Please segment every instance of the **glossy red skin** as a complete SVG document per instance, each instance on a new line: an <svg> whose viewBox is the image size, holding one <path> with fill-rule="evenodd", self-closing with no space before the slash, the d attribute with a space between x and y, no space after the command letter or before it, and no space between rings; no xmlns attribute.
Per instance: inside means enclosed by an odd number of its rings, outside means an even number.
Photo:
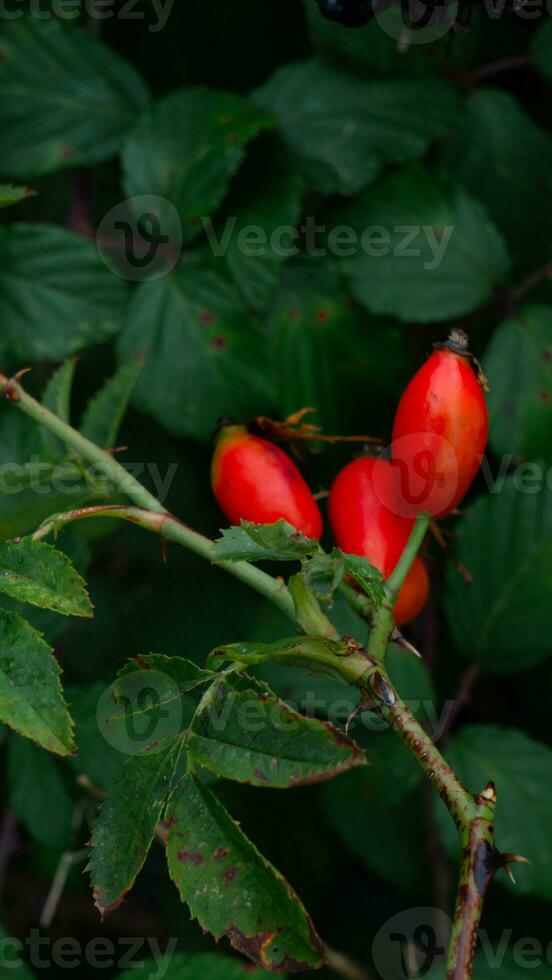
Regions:
<svg viewBox="0 0 552 980"><path fill-rule="evenodd" d="M488 433L488 412L483 392L469 358L445 349L434 352L413 378L401 398L394 421L391 450L391 461L396 470L397 483L396 496L390 506L408 516L426 512L435 517L443 517L451 513L462 500L478 472L485 450Z"/></svg>
<svg viewBox="0 0 552 980"><path fill-rule="evenodd" d="M212 462L211 479L214 494L221 509L232 524L237 525L242 519L261 524L273 523L283 518L298 531L311 538L321 539L323 527L321 513L310 489L297 467L281 448L266 440L248 433L242 426L232 426L223 431L218 440Z"/></svg>
<svg viewBox="0 0 552 980"><path fill-rule="evenodd" d="M331 488L328 504L328 514L335 542L343 552L366 557L387 578L394 569L401 556L413 528L414 520L400 516L387 508L383 500L394 485L394 473L390 463L384 459L362 458L347 465L338 475ZM426 569L420 558L416 560L397 598L394 613L395 622L400 626L416 617L427 601L429 583Z"/></svg>
<svg viewBox="0 0 552 980"><path fill-rule="evenodd" d="M430 588L429 577L425 563L421 558L416 557L396 600L393 612L395 623L399 627L413 620L421 613L427 602Z"/></svg>

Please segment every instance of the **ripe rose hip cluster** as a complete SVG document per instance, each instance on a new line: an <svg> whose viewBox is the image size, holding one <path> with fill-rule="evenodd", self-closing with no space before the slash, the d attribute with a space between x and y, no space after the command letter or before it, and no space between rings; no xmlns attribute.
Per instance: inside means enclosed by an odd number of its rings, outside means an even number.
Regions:
<svg viewBox="0 0 552 980"><path fill-rule="evenodd" d="M329 494L328 517L335 542L343 552L366 557L387 578L394 570L408 541L417 515L422 513L438 519L449 515L463 498L476 476L487 443L488 415L481 380L467 349L467 338L461 331L453 331L448 342L439 345L409 383L397 407L389 457L362 457L351 462L337 475ZM219 434L212 464L212 487L220 508L233 525L244 519L258 524L273 523L282 518L308 537L320 539L323 531L322 517L315 498L295 464L281 449L269 441L249 433L243 425L229 425ZM395 623L400 626L415 618L427 602L430 582L424 560L416 558L399 594L394 609Z"/></svg>

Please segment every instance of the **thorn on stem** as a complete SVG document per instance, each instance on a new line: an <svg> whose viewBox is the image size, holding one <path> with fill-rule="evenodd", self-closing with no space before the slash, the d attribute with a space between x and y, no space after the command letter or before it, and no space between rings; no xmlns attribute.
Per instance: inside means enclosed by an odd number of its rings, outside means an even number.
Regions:
<svg viewBox="0 0 552 980"><path fill-rule="evenodd" d="M398 628L395 627L390 639L398 645L402 647L419 659L423 661L423 657L416 647L405 638Z"/></svg>
<svg viewBox="0 0 552 980"><path fill-rule="evenodd" d="M350 727L355 719L360 715L371 709L371 705L369 703L362 700L353 710L350 714L347 720L345 728L345 732L348 737L350 728Z"/></svg>
<svg viewBox="0 0 552 980"><path fill-rule="evenodd" d="M12 378L7 379L2 391L3 396L9 401L16 403L20 400L20 397L14 386L18 384L21 378L33 369L29 367L20 370Z"/></svg>
<svg viewBox="0 0 552 980"><path fill-rule="evenodd" d="M485 788L477 800L482 803L488 803L496 805L497 800L497 796L495 784L491 781Z"/></svg>
<svg viewBox="0 0 552 980"><path fill-rule="evenodd" d="M498 868L502 868L508 876L512 883L516 885L517 881L510 866L511 864L518 863L530 866L532 866L532 862L522 855L508 854L498 854Z"/></svg>

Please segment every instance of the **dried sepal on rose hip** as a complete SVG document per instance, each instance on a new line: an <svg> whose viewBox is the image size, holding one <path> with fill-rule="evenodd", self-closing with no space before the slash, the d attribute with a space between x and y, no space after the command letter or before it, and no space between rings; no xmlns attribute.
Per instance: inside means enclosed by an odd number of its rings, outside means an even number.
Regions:
<svg viewBox="0 0 552 980"><path fill-rule="evenodd" d="M365 457L351 462L337 476L332 486L328 502L328 514L335 542L343 552L366 557L387 579L399 561L413 529L414 519L404 517L392 511L385 505L384 500L394 487L394 475L391 465L387 460ZM425 606L429 592L429 580L427 570L422 559L416 558L397 598L394 609L394 618L397 626L401 626L415 618Z"/></svg>
<svg viewBox="0 0 552 980"><path fill-rule="evenodd" d="M484 394L485 380L477 363L468 350L468 337L461 331L455 330L446 343L435 345L435 350L411 380L400 400L394 422L391 447L391 459L396 481L390 506L408 517L422 512L440 518L450 514L461 502L476 476L484 455L488 434L488 413Z"/></svg>
<svg viewBox="0 0 552 980"><path fill-rule="evenodd" d="M300 532L310 538L320 539L323 528L321 513L311 491L297 466L282 449L265 439L248 432L245 426L231 424L221 428L216 437L216 445L211 467L211 482L214 495L222 511L232 524L238 525L242 519L259 524L271 524L283 519Z"/></svg>

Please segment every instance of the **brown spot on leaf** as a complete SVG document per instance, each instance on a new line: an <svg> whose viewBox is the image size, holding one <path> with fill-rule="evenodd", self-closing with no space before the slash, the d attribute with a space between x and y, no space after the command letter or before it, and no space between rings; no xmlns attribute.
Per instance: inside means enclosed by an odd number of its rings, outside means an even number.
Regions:
<svg viewBox="0 0 552 980"><path fill-rule="evenodd" d="M229 884L236 879L238 873L237 869L233 867L228 869L224 872L223 877L225 883Z"/></svg>
<svg viewBox="0 0 552 980"><path fill-rule="evenodd" d="M222 860L227 856L228 852L226 848L225 847L221 847L215 852L214 856L214 860Z"/></svg>
<svg viewBox="0 0 552 980"><path fill-rule="evenodd" d="M329 318L329 313L327 310L323 309L319 309L316 314L316 317L319 322L326 322Z"/></svg>
<svg viewBox="0 0 552 980"><path fill-rule="evenodd" d="M209 310L205 310L200 314L200 319L203 324L208 325L212 324L214 320L214 314Z"/></svg>
<svg viewBox="0 0 552 980"><path fill-rule="evenodd" d="M278 962L275 956L269 956L269 950L275 938L284 931L283 926L273 931L265 931L253 936L246 936L235 927L231 927L223 933L230 941L232 946L262 968L268 968L272 973L281 971L293 973L312 969L323 963L316 964L313 957L313 961L309 963L295 960L284 953ZM320 955L321 962L323 955L323 949L321 941L309 924L310 936L314 948ZM276 956L278 951L274 950Z"/></svg>
<svg viewBox="0 0 552 980"><path fill-rule="evenodd" d="M185 863L190 862L197 866L201 865L203 861L203 858L201 854L196 852L180 851L177 854L178 860Z"/></svg>
<svg viewBox="0 0 552 980"><path fill-rule="evenodd" d="M253 773L254 777L262 781L268 781L268 779L267 775L263 771L259 769L255 769Z"/></svg>
<svg viewBox="0 0 552 980"><path fill-rule="evenodd" d="M254 962L263 967L270 965L266 955L268 947L275 937L277 932L269 931L263 932L250 937L244 935L241 931L234 927L230 927L225 933L234 948L241 952Z"/></svg>
<svg viewBox="0 0 552 980"><path fill-rule="evenodd" d="M226 339L223 335L219 335L214 337L212 342L213 346L217 349L222 349L226 347Z"/></svg>

